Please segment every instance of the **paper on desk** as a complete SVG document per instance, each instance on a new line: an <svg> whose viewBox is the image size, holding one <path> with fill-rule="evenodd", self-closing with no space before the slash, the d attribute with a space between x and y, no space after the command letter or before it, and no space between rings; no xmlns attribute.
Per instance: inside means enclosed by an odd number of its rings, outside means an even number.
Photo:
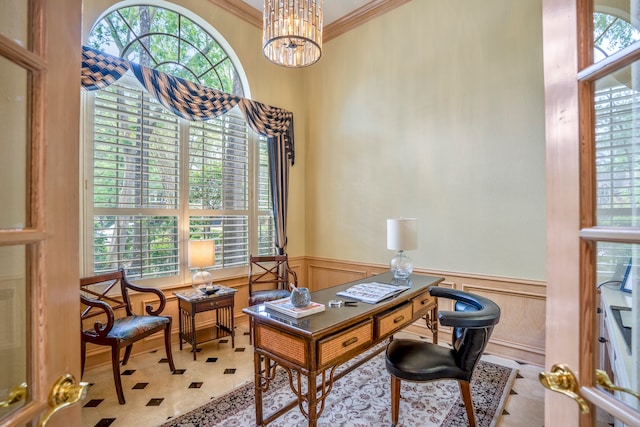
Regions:
<svg viewBox="0 0 640 427"><path fill-rule="evenodd" d="M367 303L374 304L383 300L391 297L405 290L410 288L410 286L398 285L392 285L384 283L371 282L369 283L361 283L353 286L343 291L337 293L336 295L352 298Z"/></svg>

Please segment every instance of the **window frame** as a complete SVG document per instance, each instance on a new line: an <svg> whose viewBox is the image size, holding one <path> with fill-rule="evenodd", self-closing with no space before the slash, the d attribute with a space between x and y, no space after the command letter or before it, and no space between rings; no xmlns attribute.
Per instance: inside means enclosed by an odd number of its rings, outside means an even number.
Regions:
<svg viewBox="0 0 640 427"><path fill-rule="evenodd" d="M93 226L95 213L93 185L94 149L94 121L95 93L83 91L81 102L81 132L83 142L80 155L82 176L81 183L81 254L81 276L91 275L94 271L94 237ZM247 124L248 142L248 205L247 209L248 225L248 242L246 263L241 266L228 268L214 267L214 279L222 279L246 274L249 254L261 253L264 249L264 243L260 243L261 231L265 216L271 217L270 229L274 231L273 220L273 213L270 207L271 196L267 195L269 202L269 210L260 210L264 196L259 193L264 187L264 174L258 170L265 165L259 161L261 146L266 147L266 139L254 133ZM145 285L162 287L190 283L193 270L188 268L189 217L195 211L189 207L188 173L189 121L179 118L180 153L179 192L180 203L177 210L178 220L178 232L179 270L176 275L143 279L135 277L132 279ZM227 54L233 65L245 96L251 96L246 76L234 51L226 41L209 23L183 7L153 0L146 0L145 5L163 8L182 15L196 23L214 39ZM96 24L109 14L118 9L140 4L126 1L114 5L108 9L96 20ZM135 78L129 73L116 83L141 87ZM146 214L168 215L163 209L140 209ZM275 235L273 231L270 237L275 254ZM271 191L267 181L266 189Z"/></svg>
<svg viewBox="0 0 640 427"><path fill-rule="evenodd" d="M179 271L177 275L144 279L133 276L135 281L152 286L166 286L190 282L193 270L188 267L187 260L189 233L189 218L200 212L189 207L188 175L189 121L178 117L180 140L180 169L179 205L176 210L165 210L161 208L132 208L148 215L177 215L179 231L178 241L179 259ZM83 177L82 200L81 207L83 220L81 230L81 275L86 276L94 273L94 240L93 225L96 209L93 202L94 134L94 113L96 92L86 92L82 94L83 129ZM219 279L246 274L249 254L259 253L259 220L265 216L269 216L273 222L271 210L259 209L260 187L264 187L264 183L260 184L259 168L267 165L258 162L260 155L260 144L266 144L266 140L253 132L247 125L248 135L248 207L246 211L248 218L248 251L246 263L241 266L225 268L218 266L207 270L214 270L214 278ZM127 85L138 84L137 80L131 76L125 76L120 80ZM126 214L127 208L122 208L122 215ZM223 215L226 210L222 209L217 213ZM121 209L109 208L114 212ZM275 253L275 243L273 249Z"/></svg>

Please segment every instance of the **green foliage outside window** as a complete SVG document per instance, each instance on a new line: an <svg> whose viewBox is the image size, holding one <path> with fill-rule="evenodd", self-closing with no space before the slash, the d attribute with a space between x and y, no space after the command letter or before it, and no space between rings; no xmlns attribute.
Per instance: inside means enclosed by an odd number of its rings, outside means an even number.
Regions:
<svg viewBox="0 0 640 427"><path fill-rule="evenodd" d="M274 252L274 229L268 183L268 159L265 139L260 138L257 166L249 165L251 140L246 122L236 111L206 122L186 122L165 109L135 83L130 84L124 80L95 93L93 116L93 157L92 204L94 273L98 273L124 267L132 278L146 278L177 275L186 263L186 254L180 252L186 239L213 239L216 243L216 269L246 265L250 246L250 215L256 215L257 233L257 252L263 256ZM244 96L241 81L229 56L216 40L195 21L177 12L151 5L137 5L117 9L104 16L92 29L86 44L94 48L148 67L228 93ZM257 188L253 190L249 178L250 166L258 173ZM248 199L252 193L256 200Z"/></svg>

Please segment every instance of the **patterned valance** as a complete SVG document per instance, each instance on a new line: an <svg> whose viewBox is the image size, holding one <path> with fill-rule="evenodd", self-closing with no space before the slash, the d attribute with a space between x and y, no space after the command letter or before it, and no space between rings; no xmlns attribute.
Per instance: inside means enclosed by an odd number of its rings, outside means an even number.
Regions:
<svg viewBox="0 0 640 427"><path fill-rule="evenodd" d="M294 164L293 117L291 112L220 91L125 60L83 45L83 58L81 74L82 87L90 91L104 88L121 78L130 69L143 87L165 107L182 118L193 121L203 121L223 115L238 105L247 122L252 130L271 139L274 138L283 140L289 160Z"/></svg>

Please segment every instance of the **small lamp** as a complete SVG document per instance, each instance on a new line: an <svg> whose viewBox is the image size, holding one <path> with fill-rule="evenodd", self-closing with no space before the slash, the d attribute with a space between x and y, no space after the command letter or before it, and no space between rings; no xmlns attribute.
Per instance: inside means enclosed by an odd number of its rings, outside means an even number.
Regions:
<svg viewBox="0 0 640 427"><path fill-rule="evenodd" d="M413 270L413 265L412 260L403 252L406 250L413 250L417 249L417 230L415 218L399 218L395 219L387 219L387 248L391 250L396 250L399 252L390 260L390 268L395 279L407 279Z"/></svg>
<svg viewBox="0 0 640 427"><path fill-rule="evenodd" d="M192 277L192 285L194 289L211 286L213 281L213 277L209 272L204 270L205 267L210 267L215 265L215 244L213 240L190 240L188 258L190 267L196 267L200 269Z"/></svg>

